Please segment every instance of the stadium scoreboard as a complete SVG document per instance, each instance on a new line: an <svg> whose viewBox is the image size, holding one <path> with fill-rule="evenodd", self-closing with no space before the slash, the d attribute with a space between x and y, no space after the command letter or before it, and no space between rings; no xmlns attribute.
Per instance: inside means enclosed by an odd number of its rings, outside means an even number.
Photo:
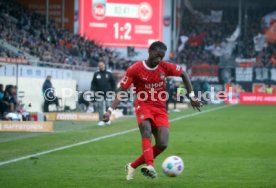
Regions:
<svg viewBox="0 0 276 188"><path fill-rule="evenodd" d="M139 48L147 48L151 42L158 40L162 40L163 20L163 0L130 0L80 0L79 9L79 31L80 35L86 37L106 46L113 47L120 47L133 46Z"/></svg>

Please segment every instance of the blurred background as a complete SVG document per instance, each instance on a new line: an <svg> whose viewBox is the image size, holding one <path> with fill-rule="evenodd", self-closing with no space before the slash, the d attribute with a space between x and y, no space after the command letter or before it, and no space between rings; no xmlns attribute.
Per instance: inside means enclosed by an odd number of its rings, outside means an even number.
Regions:
<svg viewBox="0 0 276 188"><path fill-rule="evenodd" d="M72 111L93 112L97 111L97 106L92 102L83 102L83 96L70 91L84 92L96 89L91 84L94 74L98 69L98 63L103 61L106 70L111 72L117 85L128 67L136 61L147 59L147 47L154 41L161 40L169 47L164 59L171 62L182 66L190 76L194 86L195 91L210 91L212 87L217 91L225 91L229 94L225 101L215 100L211 103L261 103L257 100L251 101L252 97L256 99L262 97L262 103L275 103L274 97L265 98L267 94L275 97L276 83L276 2L265 0L234 0L230 1L210 0L203 1L199 0L143 0L135 0L128 3L122 0L95 0L91 1L81 0L0 0L0 75L1 93L12 97L11 101L14 105L13 111L41 112L45 110L43 95L46 77L51 76L50 85L46 88L54 88L57 99L53 104L49 104L49 111ZM178 96L177 88L184 88L178 78L168 79L167 89L174 96ZM133 114L132 102L121 104L124 114ZM5 105L1 110L2 118L6 110ZM229 95L234 100L229 101ZM169 102L175 103L173 99Z"/></svg>
<svg viewBox="0 0 276 188"><path fill-rule="evenodd" d="M241 188L276 188L276 125L275 121L276 93L276 0L103 0L0 0L0 188L21 187L33 188L42 187L52 188L69 187L118 188L127 187L176 188L180 187ZM158 173L158 179L151 181L138 172L132 182L125 181L125 165L141 153L141 142L132 99L120 103L117 110L112 113L111 121L106 123L102 121L102 115L110 103L109 99L98 101L93 100L93 94L98 91L115 91L129 66L138 61L147 60L149 44L158 40L162 41L169 47L164 60L181 66L191 78L196 95L205 102L201 112L194 111L185 95L185 87L179 78L171 77L166 80L166 89L170 96L167 102L167 109L170 122L170 141L168 149L155 160L155 167ZM182 158L185 164L185 169L179 178L166 177L161 168L162 161L173 154ZM204 92L209 99L199 96ZM215 96L219 93L224 95Z"/></svg>

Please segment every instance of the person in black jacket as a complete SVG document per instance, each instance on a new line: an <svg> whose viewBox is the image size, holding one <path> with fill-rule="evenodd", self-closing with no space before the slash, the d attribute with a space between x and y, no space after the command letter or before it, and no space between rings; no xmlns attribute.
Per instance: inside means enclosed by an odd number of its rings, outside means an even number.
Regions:
<svg viewBox="0 0 276 188"><path fill-rule="evenodd" d="M99 121L98 125L101 126L105 125L105 123L103 121L103 115L107 108L110 104L111 100L107 98L106 93L109 91L115 91L116 87L115 81L113 76L111 72L107 71L106 70L104 62L99 62L98 65L99 71L95 72L91 83L91 92L92 90L95 94L93 95L96 96L96 92L100 93L104 100L97 100L97 106L98 106L97 110L99 114ZM98 98L99 97L95 98L98 99ZM110 122L107 123L110 124Z"/></svg>
<svg viewBox="0 0 276 188"><path fill-rule="evenodd" d="M49 112L49 105L51 104L55 104L58 109L59 104L58 99L55 95L53 85L52 87L51 78L52 78L49 74L46 78L46 79L43 84L42 89L43 94L44 98L44 102L43 109L44 112Z"/></svg>
<svg viewBox="0 0 276 188"><path fill-rule="evenodd" d="M5 89L5 91L3 97L1 101L1 107L0 112L3 116L3 113L8 112L14 112L16 109L17 102L15 96L13 94L15 87L12 85L7 85Z"/></svg>
<svg viewBox="0 0 276 188"><path fill-rule="evenodd" d="M3 84L0 84L0 100L1 102L4 96L4 92L3 88L4 90Z"/></svg>

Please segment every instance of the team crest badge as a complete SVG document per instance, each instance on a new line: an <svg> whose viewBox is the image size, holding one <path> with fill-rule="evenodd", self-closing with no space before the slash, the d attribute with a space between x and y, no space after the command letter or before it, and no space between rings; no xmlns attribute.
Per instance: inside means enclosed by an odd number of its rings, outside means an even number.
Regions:
<svg viewBox="0 0 276 188"><path fill-rule="evenodd" d="M106 10L106 0L92 0L92 13L93 17L97 20L101 20L105 18Z"/></svg>
<svg viewBox="0 0 276 188"><path fill-rule="evenodd" d="M140 117L140 119L144 119L144 114L141 114Z"/></svg>
<svg viewBox="0 0 276 188"><path fill-rule="evenodd" d="M128 80L128 77L126 76L124 76L121 82L124 84L126 84Z"/></svg>

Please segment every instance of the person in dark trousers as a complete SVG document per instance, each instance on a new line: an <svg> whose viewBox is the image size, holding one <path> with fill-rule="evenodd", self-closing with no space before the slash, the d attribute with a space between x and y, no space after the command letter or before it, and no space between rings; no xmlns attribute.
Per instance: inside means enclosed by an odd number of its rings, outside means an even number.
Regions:
<svg viewBox="0 0 276 188"><path fill-rule="evenodd" d="M0 121L2 118L2 114L3 116L2 112L3 114L4 102L2 100L4 96L4 88L3 84L0 84Z"/></svg>
<svg viewBox="0 0 276 188"><path fill-rule="evenodd" d="M105 125L105 123L103 121L103 115L107 108L111 104L111 100L106 97L106 93L109 91L115 91L116 87L115 81L113 76L111 72L107 71L106 70L105 63L100 61L98 64L98 69L100 69L96 72L94 74L91 84L91 91L95 92L94 93L98 92L102 94L99 95L103 96L104 100L97 100L96 103L98 108L97 109L97 110L99 114L99 120L98 125L101 126ZM106 123L108 124L112 123L110 121Z"/></svg>
<svg viewBox="0 0 276 188"><path fill-rule="evenodd" d="M2 99L1 108L1 112L2 114L6 112L14 112L16 108L16 104L17 104L15 99L13 95L14 86L12 85L7 85L5 89L5 91Z"/></svg>
<svg viewBox="0 0 276 188"><path fill-rule="evenodd" d="M42 89L43 94L44 98L43 112L49 112L49 105L54 104L55 104L58 110L59 105L58 98L55 96L54 89L51 82L52 77L49 74L46 78L46 79L43 84Z"/></svg>
<svg viewBox="0 0 276 188"><path fill-rule="evenodd" d="M4 89L3 84L0 84L0 101L3 99L4 95Z"/></svg>
<svg viewBox="0 0 276 188"><path fill-rule="evenodd" d="M166 81L166 90L169 95L169 97L167 101L166 102L166 111L169 112L169 103L173 103L174 105L174 109L176 109L176 94L175 89L174 82L173 80L168 78Z"/></svg>

